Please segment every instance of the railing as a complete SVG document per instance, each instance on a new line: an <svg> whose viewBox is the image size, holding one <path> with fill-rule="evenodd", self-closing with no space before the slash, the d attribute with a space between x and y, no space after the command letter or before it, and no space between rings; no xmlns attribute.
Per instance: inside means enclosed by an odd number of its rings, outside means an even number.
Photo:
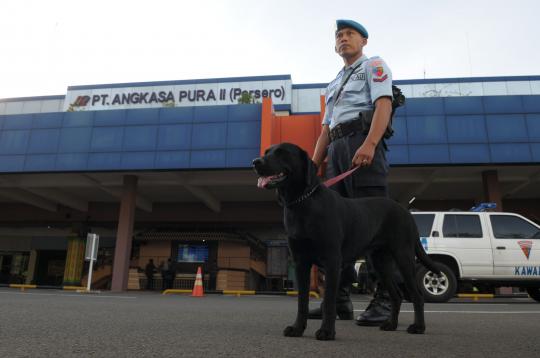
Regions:
<svg viewBox="0 0 540 358"><path fill-rule="evenodd" d="M140 256L134 263L138 263L139 281L141 289L162 290L166 288L190 290L193 289L197 269L200 265L203 275L203 288L206 290L216 288L218 272L226 270L247 272L254 270L263 276L266 276L266 267L265 262L252 260L250 257L220 257L212 264L208 262L173 262L176 269L176 276L172 283L172 287L167 287L161 269L161 262L166 263L169 257L159 256ZM147 286L148 282L145 272L145 268L151 258L154 262L155 270L153 277L153 281L150 287Z"/></svg>
<svg viewBox="0 0 540 358"><path fill-rule="evenodd" d="M193 289L195 281L195 275L183 274L177 274L176 278L172 281L172 289ZM144 276L139 279L141 289L160 290L165 289L164 280L161 275L155 274L151 287L147 289L147 285L148 279ZM209 287L209 275L203 275L203 288L208 291Z"/></svg>

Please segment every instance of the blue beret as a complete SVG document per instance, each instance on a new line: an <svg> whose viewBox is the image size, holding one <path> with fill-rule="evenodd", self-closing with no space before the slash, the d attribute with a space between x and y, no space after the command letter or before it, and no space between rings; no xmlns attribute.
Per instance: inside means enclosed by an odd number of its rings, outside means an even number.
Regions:
<svg viewBox="0 0 540 358"><path fill-rule="evenodd" d="M355 30L363 36L363 37L368 38L368 32L363 25L355 21L351 20L339 19L341 20L336 20L337 30L338 31L344 28L351 28Z"/></svg>

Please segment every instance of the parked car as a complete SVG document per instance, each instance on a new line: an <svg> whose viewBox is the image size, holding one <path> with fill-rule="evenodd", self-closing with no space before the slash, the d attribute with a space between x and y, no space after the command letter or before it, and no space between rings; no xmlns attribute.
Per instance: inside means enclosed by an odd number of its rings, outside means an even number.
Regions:
<svg viewBox="0 0 540 358"><path fill-rule="evenodd" d="M416 278L427 302L445 302L456 295L459 284L472 283L476 286L492 289L505 286L525 288L532 299L540 302L540 227L526 218L517 214L505 212L476 212L466 211L422 212L412 212L419 230L421 243L430 257L439 265L442 275L437 275L419 265Z"/></svg>

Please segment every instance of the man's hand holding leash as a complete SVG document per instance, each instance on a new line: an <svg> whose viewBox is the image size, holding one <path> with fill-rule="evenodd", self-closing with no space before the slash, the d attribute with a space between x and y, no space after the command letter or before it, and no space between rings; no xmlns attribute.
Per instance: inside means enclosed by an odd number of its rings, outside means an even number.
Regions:
<svg viewBox="0 0 540 358"><path fill-rule="evenodd" d="M352 162L352 166L368 166L372 164L373 158L375 153L375 149L386 131L392 110L392 102L390 97L380 97L375 103L375 110L369 132L363 144L359 147L354 156Z"/></svg>

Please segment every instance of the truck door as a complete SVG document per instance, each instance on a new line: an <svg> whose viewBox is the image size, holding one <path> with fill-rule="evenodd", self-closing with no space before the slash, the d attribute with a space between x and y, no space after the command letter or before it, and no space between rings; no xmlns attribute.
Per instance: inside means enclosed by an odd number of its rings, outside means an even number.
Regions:
<svg viewBox="0 0 540 358"><path fill-rule="evenodd" d="M491 276L493 272L493 262L491 244L488 234L483 230L479 214L463 212L464 213L455 213L444 214L442 226L442 233L437 245L438 251L445 251L452 254L460 260L462 268L462 277L474 277Z"/></svg>
<svg viewBox="0 0 540 358"><path fill-rule="evenodd" d="M491 213L489 216L492 230L491 234L494 262L494 274L498 276L502 276L512 279L523 279L540 278L540 228L533 223L520 216L512 214L505 214Z"/></svg>

